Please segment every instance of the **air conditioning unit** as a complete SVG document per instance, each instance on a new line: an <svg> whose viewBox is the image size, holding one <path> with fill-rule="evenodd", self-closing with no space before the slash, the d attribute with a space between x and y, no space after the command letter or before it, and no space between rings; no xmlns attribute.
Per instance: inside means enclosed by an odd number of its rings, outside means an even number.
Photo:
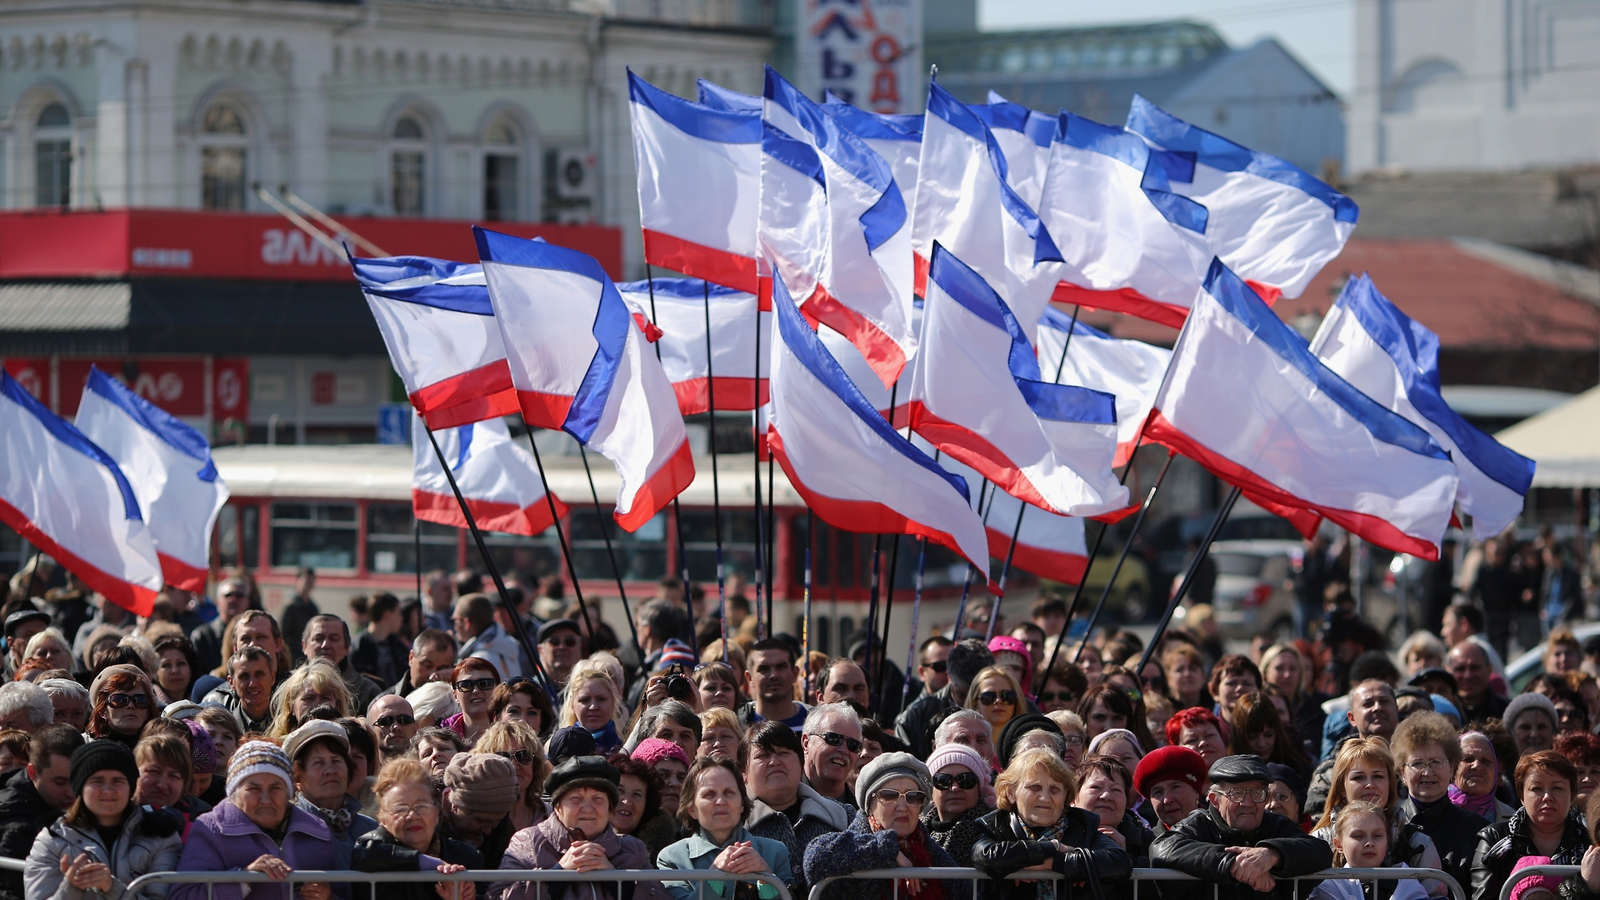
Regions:
<svg viewBox="0 0 1600 900"><path fill-rule="evenodd" d="M596 169L596 159L594 153L582 148L553 148L547 151L546 164L546 219L565 224L592 224L595 219L599 178Z"/></svg>

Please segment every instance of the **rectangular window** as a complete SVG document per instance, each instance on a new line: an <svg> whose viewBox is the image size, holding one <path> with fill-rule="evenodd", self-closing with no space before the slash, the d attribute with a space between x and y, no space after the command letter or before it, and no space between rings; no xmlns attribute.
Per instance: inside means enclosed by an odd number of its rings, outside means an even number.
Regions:
<svg viewBox="0 0 1600 900"><path fill-rule="evenodd" d="M217 536L218 564L224 567L241 566L254 569L259 564L259 547L260 507L253 504L228 504L220 511L215 531Z"/></svg>
<svg viewBox="0 0 1600 900"><path fill-rule="evenodd" d="M407 503L375 503L368 504L366 562L368 572L376 574L414 573L418 571L416 559L418 536L413 534L412 506ZM435 569L455 570L457 566L458 532L456 528L425 521L420 523L420 537L423 572Z"/></svg>
<svg viewBox="0 0 1600 900"><path fill-rule="evenodd" d="M201 153L202 207L207 209L230 210L243 210L246 204L245 193L246 168L245 163L245 149L238 147L203 147Z"/></svg>
<svg viewBox="0 0 1600 900"><path fill-rule="evenodd" d="M542 534L532 537L508 533L484 532L485 543L499 570L504 574L515 572L533 583L548 575L565 575L558 540L553 530L547 529ZM482 565L475 546L469 545L467 564L476 568Z"/></svg>
<svg viewBox="0 0 1600 900"><path fill-rule="evenodd" d="M271 527L271 565L275 567L311 566L318 569L355 570L359 538L357 506L345 503L291 503L273 503Z"/></svg>
<svg viewBox="0 0 1600 900"><path fill-rule="evenodd" d="M680 536L686 555L691 580L714 583L716 576L716 551L715 516L710 510L684 510L681 517L682 529ZM753 510L723 511L721 537L725 575L740 572L750 581L754 580L756 552L756 522Z"/></svg>
<svg viewBox="0 0 1600 900"><path fill-rule="evenodd" d="M70 182L71 142L67 139L55 140L41 140L36 142L36 206L67 206L70 202Z"/></svg>
<svg viewBox="0 0 1600 900"><path fill-rule="evenodd" d="M395 215L422 215L424 211L424 154L418 150L392 153L392 204Z"/></svg>
<svg viewBox="0 0 1600 900"><path fill-rule="evenodd" d="M490 154L484 158L484 219L490 221L511 221L519 218L519 207L518 200L520 188L518 177L519 156Z"/></svg>
<svg viewBox="0 0 1600 900"><path fill-rule="evenodd" d="M581 579L613 580L615 576L606 549L602 526L609 530L612 547L624 581L656 581L666 574L667 547L666 516L660 513L631 534L617 526L609 509L598 515L591 505L587 508L574 508L569 516L570 528L569 537L575 567Z"/></svg>

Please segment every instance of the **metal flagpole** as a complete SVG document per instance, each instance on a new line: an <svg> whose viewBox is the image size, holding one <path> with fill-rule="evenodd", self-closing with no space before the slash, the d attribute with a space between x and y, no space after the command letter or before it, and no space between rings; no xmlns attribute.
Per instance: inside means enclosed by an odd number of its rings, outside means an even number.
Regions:
<svg viewBox="0 0 1600 900"><path fill-rule="evenodd" d="M960 642L972 577L975 567L969 562L967 568L960 597L956 618L952 631L954 641ZM986 529L988 511L993 505L985 506L984 496L990 485L986 479L980 487L980 494L978 500L978 508L981 512L981 521Z"/></svg>
<svg viewBox="0 0 1600 900"><path fill-rule="evenodd" d="M638 639L636 624L633 620L621 570L614 552L609 530L610 526L602 510L584 446L580 442L579 446L581 458L591 492L591 496L599 527L603 537L607 553L619 590L619 595L627 620L633 645L642 665L645 655Z"/></svg>
<svg viewBox="0 0 1600 900"><path fill-rule="evenodd" d="M696 624L692 598L686 552L683 545L684 533L680 502L678 496L674 496L672 502L674 521L677 538L680 579L689 625L690 645L697 659L699 655ZM653 287L653 267L646 262L647 276L646 282L651 311L651 318L654 323L657 316ZM658 341L655 345L655 351L659 361L662 356Z"/></svg>
<svg viewBox="0 0 1600 900"><path fill-rule="evenodd" d="M1101 595L1089 617L1086 629L1086 635L1091 634L1130 550L1131 546L1176 455L1169 450L1167 458L1149 491L1132 525L1130 533L1109 576ZM1071 662L1077 663L1083 652L1084 644L1080 644Z"/></svg>
<svg viewBox="0 0 1600 900"><path fill-rule="evenodd" d="M1183 600L1198 569L1241 494L1241 489L1235 486L1219 509L1212 524L1185 573L1183 581L1169 602L1161 621L1146 646L1138 665L1135 669L1136 677L1140 677L1159 643L1177 607Z"/></svg>
<svg viewBox="0 0 1600 900"><path fill-rule="evenodd" d="M765 530L762 514L760 455L759 449L762 436L760 428L761 392L761 327L759 289L756 294L755 325L755 360L752 393L752 420L755 449L753 453L754 487L753 507L756 529L755 582L757 629L759 639L765 639L772 631L772 598L769 593L765 594L765 615L763 619L763 600L765 589L765 574L772 561L767 555L764 536Z"/></svg>
<svg viewBox="0 0 1600 900"><path fill-rule="evenodd" d="M910 636L908 643L907 663L902 693L902 711L908 702L914 668L920 613L920 607L924 582L927 542L925 537L919 540L919 552L914 587L914 596Z"/></svg>
<svg viewBox="0 0 1600 900"><path fill-rule="evenodd" d="M417 591L418 604L424 604L422 589L423 572L422 565L422 556L420 536L420 520L416 517L414 506L412 510L413 524L414 545Z"/></svg>
<svg viewBox="0 0 1600 900"><path fill-rule="evenodd" d="M879 657L875 680L868 699L882 703L882 684L888 660L888 638L892 615L898 557L902 535L894 534L890 556L890 560L886 584L882 636L879 642ZM869 634L869 643L877 636ZM874 712L878 707L874 703ZM871 673L863 672L870 677Z"/></svg>
<svg viewBox="0 0 1600 900"><path fill-rule="evenodd" d="M880 595L880 577L882 533L875 536L870 584L868 620L865 630L867 636L863 672L864 676L869 677L872 671L873 649L873 640L875 636ZM871 694L869 686L869 704L871 701ZM844 648L848 655L849 647Z"/></svg>
<svg viewBox="0 0 1600 900"><path fill-rule="evenodd" d="M813 565L810 528L811 518L808 509L808 542L805 551L803 594L804 616L802 624L802 643L804 659L804 680L803 695L809 698L812 684L811 657L812 583Z"/></svg>
<svg viewBox="0 0 1600 900"><path fill-rule="evenodd" d="M566 537L561 527L555 504L542 463L542 459L534 438L534 429L529 427L526 435L542 481L545 487L546 496L553 519L553 527L556 532L561 550L566 562L573 586L588 633L593 636L595 632L587 604L583 595L579 579Z"/></svg>
<svg viewBox="0 0 1600 900"><path fill-rule="evenodd" d="M709 300L709 282L702 278L705 326L706 332L708 411L708 442L710 450L713 489L714 529L716 573L721 623L722 655L725 665L729 660L728 614L724 567L716 439L716 407L715 400L713 355L711 333L712 329Z"/></svg>

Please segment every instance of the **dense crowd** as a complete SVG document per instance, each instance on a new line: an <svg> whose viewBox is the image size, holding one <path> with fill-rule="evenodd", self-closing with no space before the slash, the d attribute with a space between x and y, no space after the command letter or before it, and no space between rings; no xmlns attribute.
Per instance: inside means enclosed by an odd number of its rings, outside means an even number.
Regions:
<svg viewBox="0 0 1600 900"><path fill-rule="evenodd" d="M1201 879L1153 884L1163 900L1266 900L1410 900L1448 894L1442 879L1292 881L1332 867L1442 869L1478 900L1494 900L1519 867L1544 863L1581 865L1570 879L1527 875L1516 882L1515 899L1600 900L1600 682L1600 655L1553 622L1540 674L1513 696L1479 605L1457 602L1390 655L1380 635L1333 596L1302 641L1254 640L1248 653L1228 654L1198 605L1152 649L1121 628L1056 647L1068 613L1059 598L1041 597L1023 623L989 622L987 610L919 644L915 672L903 673L866 634L843 656L807 655L792 635L762 636L736 582L724 623L697 590L666 578L654 598L635 606L625 642L583 605L566 605L558 582L511 582L506 599L488 596L477 572L431 573L418 601L381 593L353 604L353 622L319 612L309 569L279 618L265 612L248 572L219 581L215 601L171 589L148 618L130 615L72 580L33 598L48 561L37 559L13 583L3 615L6 683L0 686L0 855L26 860L24 873L0 871L0 900L122 898L136 877L159 871L258 872L280 882L297 870L409 871L503 870L506 881L382 884L381 897L535 900L685 900L703 890L729 900L776 896L755 883L671 881L552 883L516 881L518 870L699 869L774 876L798 896L826 879L871 869L961 867L1020 880L829 881L824 900L978 900L1048 900L1086 890L1098 900L1131 898L1133 868L1171 868ZM289 897L286 885L152 885L141 897ZM300 900L369 897L365 883L297 883ZM1058 872L1062 880L1026 880L1026 872Z"/></svg>

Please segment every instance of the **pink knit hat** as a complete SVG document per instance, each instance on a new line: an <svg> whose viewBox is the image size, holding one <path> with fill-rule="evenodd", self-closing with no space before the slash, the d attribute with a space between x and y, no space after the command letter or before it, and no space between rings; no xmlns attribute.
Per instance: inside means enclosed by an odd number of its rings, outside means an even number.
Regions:
<svg viewBox="0 0 1600 900"><path fill-rule="evenodd" d="M927 766L931 775L937 776L941 769L952 764L958 764L966 767L978 776L982 800L992 808L996 801L990 764L986 761L973 749L963 744L949 743L941 746L932 751L927 760Z"/></svg>
<svg viewBox="0 0 1600 900"><path fill-rule="evenodd" d="M664 759L675 759L687 766L691 766L692 762L685 751L678 745L669 741L657 738L648 738L640 743L632 753L630 757L653 767Z"/></svg>
<svg viewBox="0 0 1600 900"><path fill-rule="evenodd" d="M1034 663L1026 644L1019 639L1002 635L993 637L989 642L987 646L991 653L1004 651L1017 653L1022 656L1025 663L1025 672L1031 672Z"/></svg>
<svg viewBox="0 0 1600 900"><path fill-rule="evenodd" d="M1518 880L1510 895L1510 900L1520 900L1538 892L1547 891L1552 895L1557 895L1563 878L1555 875L1531 875ZM1545 856L1526 856L1518 860L1511 871L1514 878L1516 871L1532 866L1552 865L1552 858Z"/></svg>

